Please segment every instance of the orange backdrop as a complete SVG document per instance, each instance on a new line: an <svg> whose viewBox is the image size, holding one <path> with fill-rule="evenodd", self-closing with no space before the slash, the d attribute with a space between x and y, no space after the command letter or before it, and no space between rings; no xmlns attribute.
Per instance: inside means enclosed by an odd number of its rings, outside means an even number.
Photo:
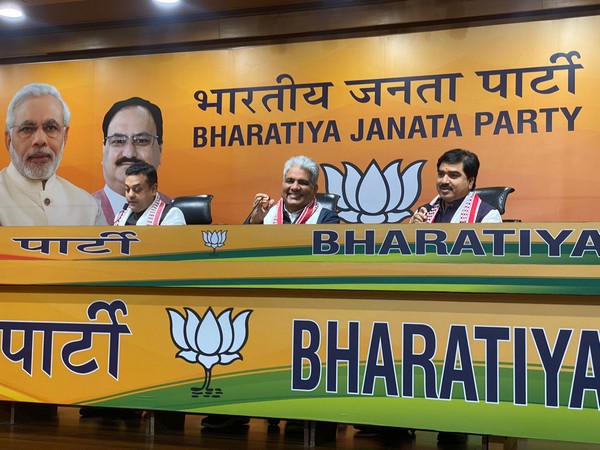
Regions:
<svg viewBox="0 0 600 450"><path fill-rule="evenodd" d="M600 221L600 210L591 206L596 198L596 148L600 140L599 107L600 55L596 47L600 36L600 16L362 38L236 48L212 51L0 66L0 107L4 112L14 92L26 83L40 81L56 85L74 113L69 140L58 174L91 192L103 187L101 119L113 102L136 95L146 98L161 106L165 123L163 162L159 170L161 191L173 196L213 193L213 222L238 224L247 216L255 191L278 196L283 162L293 155L303 154L343 170L342 162L350 162L364 172L374 159L382 169L396 159L403 159L401 170L418 160L426 160L419 181L421 187L416 206L435 196L435 160L445 150L459 146L477 152L482 163L477 186L508 185L517 188L508 201L505 217L531 221ZM210 90L275 86L279 74L289 74L297 84L330 83L327 109L321 104L309 104L299 90L295 111L287 105L280 112L272 100L270 112L262 104L263 93L256 91L251 112L238 97L233 114L229 110L228 97L224 97L222 114L210 107L202 111L193 95L200 90L207 92L210 103L217 97ZM288 142L257 145L240 144L195 147L194 128L215 126L231 134L236 126L243 131L250 124L275 127L281 132L283 123L304 124L304 142L294 133ZM450 98L448 87L444 83L439 101L434 98L433 90L425 90L421 99L415 89L425 82L413 83L410 102L404 100L402 90L392 96L386 88L403 84L398 82L383 85L380 104L358 102L351 94L361 95L359 87L346 85L346 81L391 79L457 73L455 99ZM539 93L532 89L531 81L545 74L544 70L523 73L522 96L515 94L515 75L508 75L506 96L484 89L484 78L476 72L565 66L566 58L550 61L552 54L578 52L571 60L578 70L555 70L552 78L537 85ZM413 135L400 138L386 136L352 140L360 122L387 124L389 117L398 123L404 118ZM307 124L325 121L314 142ZM476 119L485 116L492 122L477 133ZM454 130L443 134L450 117L455 117ZM440 117L436 136L431 116ZM2 152L0 165L8 164L8 152ZM323 132L328 124L336 130L327 137ZM529 120L519 129L519 116ZM573 115L571 127L564 112ZM322 192L326 187L324 177L320 183ZM569 90L569 74L574 76Z"/></svg>

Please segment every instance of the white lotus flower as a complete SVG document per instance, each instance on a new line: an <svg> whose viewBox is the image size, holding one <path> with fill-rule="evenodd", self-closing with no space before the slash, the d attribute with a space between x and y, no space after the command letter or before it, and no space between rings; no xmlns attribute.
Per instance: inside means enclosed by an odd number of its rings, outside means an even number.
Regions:
<svg viewBox="0 0 600 450"><path fill-rule="evenodd" d="M410 208L417 201L421 190L420 176L425 160L414 161L404 171L400 172L401 159L392 162L382 171L376 161L372 160L364 174L353 164L349 162L343 162L345 174L334 166L329 164L321 164L326 177L326 191L340 196L338 203L339 210L338 215L345 221L349 223L396 223L412 215Z"/></svg>
<svg viewBox="0 0 600 450"><path fill-rule="evenodd" d="M240 351L247 342L247 330L249 317L251 310L242 311L232 320L232 308L227 308L217 318L210 306L203 318L195 311L190 308L184 308L186 316L171 308L167 308L171 325L171 337L174 343L180 350L176 356L181 358L190 363L199 363L205 370L205 382L201 389L207 389L210 382L212 369L216 364L227 365L238 359L242 359Z"/></svg>
<svg viewBox="0 0 600 450"><path fill-rule="evenodd" d="M216 252L216 249L224 245L227 237L227 230L216 231L202 231L203 236L203 240L206 246L213 248L213 256Z"/></svg>

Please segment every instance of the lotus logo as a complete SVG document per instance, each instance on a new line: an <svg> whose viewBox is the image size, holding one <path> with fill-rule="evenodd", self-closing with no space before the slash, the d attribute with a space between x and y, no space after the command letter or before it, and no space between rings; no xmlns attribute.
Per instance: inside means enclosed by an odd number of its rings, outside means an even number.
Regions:
<svg viewBox="0 0 600 450"><path fill-rule="evenodd" d="M213 394L210 384L212 375L212 370L215 365L227 365L242 357L240 351L247 342L247 335L248 321L252 310L244 310L232 319L232 308L228 308L217 317L209 306L203 318L191 308L184 308L186 316L174 309L167 308L170 320L172 341L180 350L176 355L189 363L202 365L204 372L204 384L199 388L191 388L194 395L203 391L209 395Z"/></svg>
<svg viewBox="0 0 600 450"><path fill-rule="evenodd" d="M227 237L227 233L226 229L221 231L202 231L203 236L203 240L206 246L211 247L213 250L212 256L216 254L216 249L220 247L224 246Z"/></svg>
<svg viewBox="0 0 600 450"><path fill-rule="evenodd" d="M345 173L339 170L335 166L328 164L321 165L325 174L327 192L336 194L340 196L338 204L339 210L338 215L347 223L367 223L374 224L399 222L412 214L410 209L419 197L421 189L420 176L425 160L412 162L404 171L400 172L401 159L392 162L382 171L376 161L373 159L363 174L355 165L349 162L343 162Z"/></svg>

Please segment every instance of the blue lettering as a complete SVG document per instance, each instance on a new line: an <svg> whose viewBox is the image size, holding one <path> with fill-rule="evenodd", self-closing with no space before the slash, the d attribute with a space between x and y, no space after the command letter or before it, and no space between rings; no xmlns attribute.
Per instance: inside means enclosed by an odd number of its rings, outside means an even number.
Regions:
<svg viewBox="0 0 600 450"><path fill-rule="evenodd" d="M517 234L515 230L490 229L486 229L481 231L483 235L493 235L492 246L492 252L493 256L505 256L505 236Z"/></svg>
<svg viewBox="0 0 600 450"><path fill-rule="evenodd" d="M509 134L514 134L514 128L511 121L510 116L508 111L499 111L498 117L494 131L493 135L499 135L503 128Z"/></svg>
<svg viewBox="0 0 600 450"><path fill-rule="evenodd" d="M568 131L574 131L575 127L575 120L577 117L582 108L582 106L577 106L572 113L565 107L561 107L560 109L563 114L567 120L568 125L567 127Z"/></svg>
<svg viewBox="0 0 600 450"><path fill-rule="evenodd" d="M326 372L326 392L331 393L337 393L338 368L340 361L347 361L347 392L350 394L358 394L359 390L358 386L359 372L359 322L348 322L348 348L341 348L338 344L338 322L334 321L328 321L327 341Z"/></svg>
<svg viewBox="0 0 600 450"><path fill-rule="evenodd" d="M524 128L525 124L529 124L531 134L532 133L538 133L536 120L537 116L537 111L529 109L523 110L517 110L517 131L520 135L524 132Z"/></svg>
<svg viewBox="0 0 600 450"><path fill-rule="evenodd" d="M356 254L356 245L364 245L364 255L375 255L375 249L376 245L375 240L375 230L365 230L365 239L360 239L356 238L354 230L346 230L345 235L345 255L352 255Z"/></svg>
<svg viewBox="0 0 600 450"><path fill-rule="evenodd" d="M402 357L402 393L403 397L414 397L414 370L417 366L422 368L424 372L425 399L437 399L437 385L436 369L433 360L436 350L436 338L434 329L430 326L426 324L415 324L405 323L403 326L403 339L402 344L403 348ZM423 351L421 354L415 353L415 338L418 336L424 340Z"/></svg>
<svg viewBox="0 0 600 450"><path fill-rule="evenodd" d="M244 135L240 126L241 125L234 125L232 128L230 135L229 140L227 145L230 147L237 143L238 145L243 146L245 145L244 136Z"/></svg>
<svg viewBox="0 0 600 450"><path fill-rule="evenodd" d="M380 378L384 380L386 396L393 396L397 397L399 394L395 370L394 360L388 323L374 323L367 357L363 383L362 394L373 395L374 391L374 386L376 378Z"/></svg>
<svg viewBox="0 0 600 450"><path fill-rule="evenodd" d="M393 250L397 250L400 254L405 255L410 255L411 251L408 243L402 231L400 230L389 230L384 239L379 250L378 255L387 255Z"/></svg>
<svg viewBox="0 0 600 450"><path fill-rule="evenodd" d="M474 402L478 401L478 395L475 380L475 375L471 355L467 333L466 326L462 325L451 325L449 333L447 350L446 352L440 385L440 398L450 400L452 397L453 384L456 383L462 384L464 392L464 397L467 401Z"/></svg>
<svg viewBox="0 0 600 450"><path fill-rule="evenodd" d="M447 247L445 241L448 235L443 230L415 229L415 255L426 255L426 250L428 245L433 245L437 255L447 255ZM433 235L433 239L429 240L428 237L429 235Z"/></svg>
<svg viewBox="0 0 600 450"><path fill-rule="evenodd" d="M423 120L420 116L414 116L408 135L408 139L412 139L415 134L419 134L421 138L427 138L427 134Z"/></svg>
<svg viewBox="0 0 600 450"><path fill-rule="evenodd" d="M340 248L339 244L337 243L338 237L338 233L334 231L324 230L313 230L312 255L334 255L338 253Z"/></svg>
<svg viewBox="0 0 600 450"><path fill-rule="evenodd" d="M318 133L324 122L325 121L318 121L315 125L313 122L309 121L307 123L308 128L312 135L312 142L317 144L318 140Z"/></svg>
<svg viewBox="0 0 600 450"><path fill-rule="evenodd" d="M514 335L514 361L513 372L514 394L514 404L519 405L527 405L527 335L526 333L527 329L522 327L515 327L513 331Z"/></svg>
<svg viewBox="0 0 600 450"><path fill-rule="evenodd" d="M327 123L325 132L324 133L323 142L327 142L332 138L333 138L335 142L340 142L340 138L339 131L337 126L337 122L334 120L329 120Z"/></svg>
<svg viewBox="0 0 600 450"><path fill-rule="evenodd" d="M561 257L561 246L564 241L569 237L573 230L564 229L555 237L552 236L548 230L542 229L537 229L535 230L542 239L547 243L548 247L548 257Z"/></svg>
<svg viewBox="0 0 600 450"><path fill-rule="evenodd" d="M226 132L226 127L227 126L223 125L219 128L221 128L221 132L219 134L217 131L217 127L215 126L211 126L211 147L213 147L217 146L217 139L220 139L220 144L218 145L222 147L225 146Z"/></svg>
<svg viewBox="0 0 600 450"><path fill-rule="evenodd" d="M558 334L555 345L553 350L550 349L547 338L545 329L541 328L532 328L531 331L544 371L546 382L545 390L546 394L545 404L549 407L559 407L559 374L573 330L561 329Z"/></svg>
<svg viewBox="0 0 600 450"><path fill-rule="evenodd" d="M599 401L600 397L600 336L598 330L582 330L579 345L576 363L575 365L572 385L569 404L570 408L582 409L584 396L586 390L594 392L596 401L596 408L600 409ZM589 362L591 362L591 376L587 375Z"/></svg>
<svg viewBox="0 0 600 450"><path fill-rule="evenodd" d="M201 148L206 146L207 142L206 134L207 130L206 127L194 127L194 142L193 147L196 148Z"/></svg>
<svg viewBox="0 0 600 450"><path fill-rule="evenodd" d="M320 382L321 374L321 361L318 352L320 345L320 331L317 323L307 320L294 320L292 334L292 390L311 391L316 389ZM303 377L303 363L308 362L307 376ZM303 339L306 334L308 344L305 348L303 345Z"/></svg>
<svg viewBox="0 0 600 450"><path fill-rule="evenodd" d="M454 114L449 114L448 119L446 122L445 128L443 133L443 137L449 137L450 133L454 133L454 135L459 137L462 136L462 132L459 121L457 115L453 113Z"/></svg>
<svg viewBox="0 0 600 450"><path fill-rule="evenodd" d="M475 135L479 137L482 133L482 127L492 124L494 116L491 112L476 112L475 117Z"/></svg>
<svg viewBox="0 0 600 450"><path fill-rule="evenodd" d="M458 234L454 244L450 252L451 255L459 255L463 253L463 251L470 251L476 256L485 256L485 252L475 230L471 229L461 229Z"/></svg>
<svg viewBox="0 0 600 450"><path fill-rule="evenodd" d="M531 257L531 230L527 229L520 229L519 232L519 257Z"/></svg>
<svg viewBox="0 0 600 450"><path fill-rule="evenodd" d="M600 232L596 229L584 229L577 240L571 253L571 257L582 257L585 252L588 251L595 252L596 256L600 256Z"/></svg>
<svg viewBox="0 0 600 450"><path fill-rule="evenodd" d="M282 143L280 133L277 124L273 123L269 124L269 125L265 135L265 139L264 144L267 145L275 144L279 145Z"/></svg>
<svg viewBox="0 0 600 450"><path fill-rule="evenodd" d="M510 338L510 327L479 326L474 326L474 339L485 340L485 386L486 392L485 397L486 403L499 403L499 341L508 341Z"/></svg>

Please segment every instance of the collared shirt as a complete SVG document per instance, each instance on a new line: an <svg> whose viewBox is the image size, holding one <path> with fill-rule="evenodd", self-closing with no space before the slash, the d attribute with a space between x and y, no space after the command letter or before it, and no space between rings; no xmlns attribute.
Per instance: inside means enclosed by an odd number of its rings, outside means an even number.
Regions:
<svg viewBox="0 0 600 450"><path fill-rule="evenodd" d="M106 184L103 189L103 190L107 197L110 203L113 213L115 216L124 209L124 206L127 202L125 197L119 194L114 191Z"/></svg>
<svg viewBox="0 0 600 450"><path fill-rule="evenodd" d="M165 204L157 192L154 203L141 212L137 213L128 208L119 213L116 219L115 225L121 226L128 225L146 226L147 225L186 225L185 217L180 209L169 204ZM162 209L160 220L155 222L156 215Z"/></svg>
<svg viewBox="0 0 600 450"><path fill-rule="evenodd" d="M106 185L105 184L104 188L93 193L92 196L98 200L107 223L109 224L113 224L116 216L126 208L126 204L127 202L125 197L117 193ZM159 192L162 200L166 203L171 203L171 197Z"/></svg>

